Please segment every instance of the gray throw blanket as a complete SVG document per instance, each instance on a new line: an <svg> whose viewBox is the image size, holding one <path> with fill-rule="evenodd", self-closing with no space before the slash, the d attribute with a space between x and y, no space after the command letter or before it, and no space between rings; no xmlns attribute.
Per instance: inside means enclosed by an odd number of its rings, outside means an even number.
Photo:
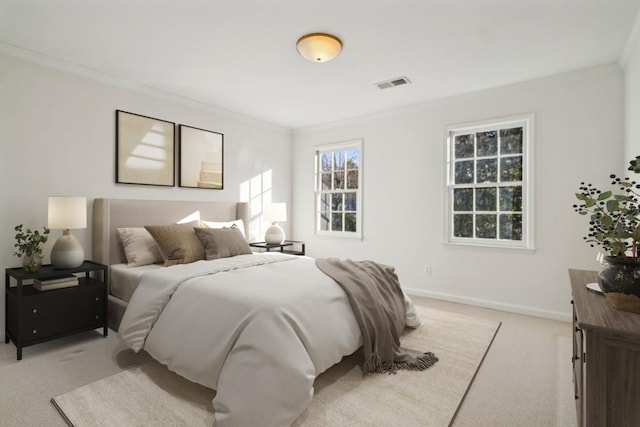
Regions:
<svg viewBox="0 0 640 427"><path fill-rule="evenodd" d="M393 267L387 266L370 261L340 260L336 258L316 259L316 264L322 272L335 280L345 291L362 333L365 362L363 368L363 373L395 373L398 369L425 370L439 360L432 352L422 353L400 347L400 337L405 327L405 313L404 296Z"/></svg>

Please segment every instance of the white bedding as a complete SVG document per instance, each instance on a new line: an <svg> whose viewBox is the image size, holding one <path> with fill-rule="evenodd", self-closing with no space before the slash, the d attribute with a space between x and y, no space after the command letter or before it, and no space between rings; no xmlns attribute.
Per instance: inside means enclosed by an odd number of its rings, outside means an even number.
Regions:
<svg viewBox="0 0 640 427"><path fill-rule="evenodd" d="M315 377L361 346L361 334L344 292L333 280L318 270L313 259L273 253L262 253L174 266L146 273L132 297L119 329L119 335L135 352L143 348L159 361L186 378L217 390L213 403L218 427L233 426L289 426L308 405L312 397Z"/></svg>
<svg viewBox="0 0 640 427"><path fill-rule="evenodd" d="M110 279L109 284L109 290L110 294L126 302L129 302L135 290L138 286L143 275L149 271L162 269L166 268L161 264L153 264L141 266L129 266L123 263L110 265L109 268L109 275Z"/></svg>

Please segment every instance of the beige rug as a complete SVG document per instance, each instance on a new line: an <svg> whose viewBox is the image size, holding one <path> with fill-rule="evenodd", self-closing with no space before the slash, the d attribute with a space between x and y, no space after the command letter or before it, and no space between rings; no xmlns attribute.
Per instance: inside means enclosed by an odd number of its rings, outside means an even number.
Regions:
<svg viewBox="0 0 640 427"><path fill-rule="evenodd" d="M293 425L298 426L446 426L450 424L486 353L500 325L498 322L430 309L418 306L418 311L425 325L405 334L402 341L405 347L434 352L441 360L424 372L401 371L395 375L372 375L363 378L359 366L362 360L362 352L357 352L318 377L315 383L315 396L311 404ZM120 373L53 398L52 402L70 425L79 427L90 426L137 426L160 425L185 426L211 426L214 422L211 400L215 391L190 382L171 372L159 364L151 363Z"/></svg>

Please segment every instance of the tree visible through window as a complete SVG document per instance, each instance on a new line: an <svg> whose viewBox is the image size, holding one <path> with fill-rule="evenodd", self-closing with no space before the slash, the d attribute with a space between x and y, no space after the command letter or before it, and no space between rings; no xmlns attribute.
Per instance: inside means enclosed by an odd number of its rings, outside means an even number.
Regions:
<svg viewBox="0 0 640 427"><path fill-rule="evenodd" d="M448 195L447 199L449 208L447 234L447 242L505 246L532 247L531 231L532 221L528 193L530 186L529 154L532 141L529 135L531 117L470 126L462 126L448 129Z"/></svg>
<svg viewBox="0 0 640 427"><path fill-rule="evenodd" d="M316 147L316 233L321 234L352 236L361 237L361 223L360 219L361 207L361 177L362 173L361 154L361 140Z"/></svg>

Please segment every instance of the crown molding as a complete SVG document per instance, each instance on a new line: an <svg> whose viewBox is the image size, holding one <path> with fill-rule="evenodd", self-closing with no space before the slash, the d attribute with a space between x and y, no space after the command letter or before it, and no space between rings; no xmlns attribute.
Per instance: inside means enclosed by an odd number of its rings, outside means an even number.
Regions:
<svg viewBox="0 0 640 427"><path fill-rule="evenodd" d="M278 130L292 131L289 128L238 113L200 101L155 88L136 81L126 79L46 55L9 44L0 41L0 53L61 71L78 75L91 80L158 98L209 113L212 113L258 126Z"/></svg>

